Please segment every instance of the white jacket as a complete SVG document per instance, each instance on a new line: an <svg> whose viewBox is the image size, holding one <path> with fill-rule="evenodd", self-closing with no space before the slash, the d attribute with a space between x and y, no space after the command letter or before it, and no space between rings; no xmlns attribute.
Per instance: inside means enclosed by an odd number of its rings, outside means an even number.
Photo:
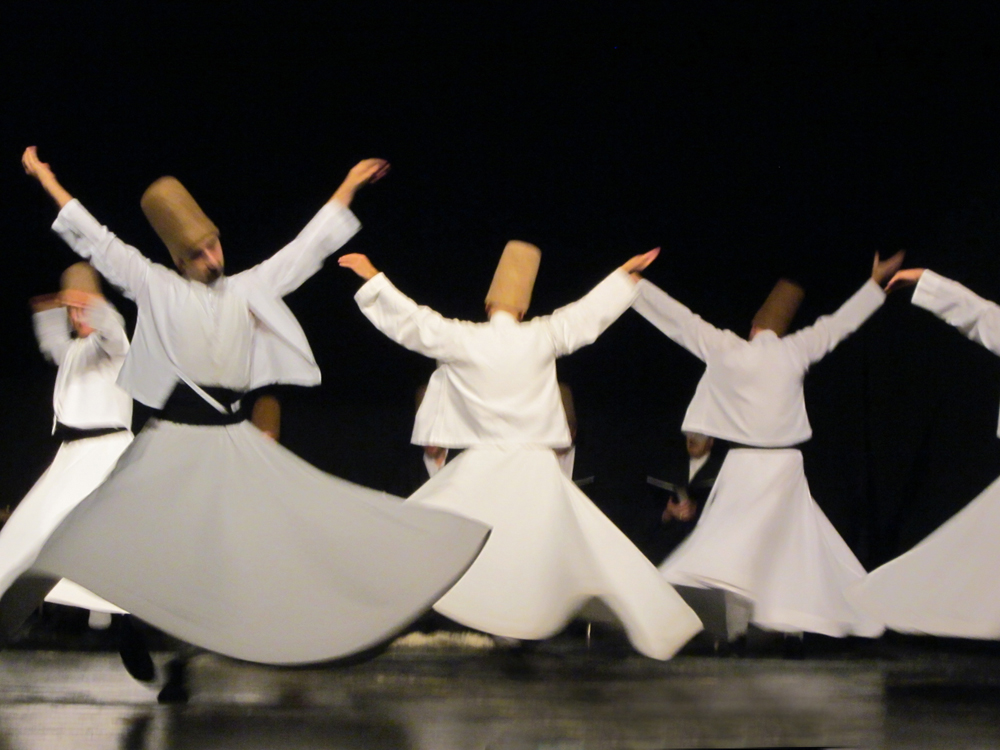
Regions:
<svg viewBox="0 0 1000 750"><path fill-rule="evenodd" d="M132 398L115 383L129 348L129 344L121 317L107 301L97 301L85 312L85 320L95 330L85 338L71 338L67 309L60 307L35 313L32 319L40 351L59 368L53 393L54 427L56 421L74 428L131 427Z"/></svg>
<svg viewBox="0 0 1000 750"><path fill-rule="evenodd" d="M325 258L343 246L361 227L352 211L334 200L326 204L292 242L263 262L246 271L224 279L226 292L244 297L256 321L252 341L249 389L277 382L313 386L320 382L320 372L303 330L282 299L320 269ZM200 283L186 280L172 270L152 262L97 222L75 199L62 208L52 228L77 253L88 260L110 282L138 304L138 318L132 344L117 383L139 401L155 409L162 408L180 377L176 353L183 342L170 340L168 332L172 305L186 294L186 285Z"/></svg>
<svg viewBox="0 0 1000 750"><path fill-rule="evenodd" d="M381 273L362 286L355 298L360 308L378 329L402 346L439 361L417 413L412 438L414 444L458 448L480 445L530 444L561 448L572 444L557 382L555 360L591 343L628 308L635 296L635 284L620 270L613 273L580 300L547 315L521 323L507 313L495 313L487 324L448 319L406 297Z"/></svg>
<svg viewBox="0 0 1000 750"><path fill-rule="evenodd" d="M706 368L686 413L682 428L749 446L768 447L794 446L809 439L812 434L805 406L802 380L807 370L862 324L884 301L886 293L871 279L832 315L820 317L814 325L780 338L772 331L761 331L750 342L732 332L714 327L651 283L644 280L638 283L639 293L633 307L662 332L706 363Z"/></svg>

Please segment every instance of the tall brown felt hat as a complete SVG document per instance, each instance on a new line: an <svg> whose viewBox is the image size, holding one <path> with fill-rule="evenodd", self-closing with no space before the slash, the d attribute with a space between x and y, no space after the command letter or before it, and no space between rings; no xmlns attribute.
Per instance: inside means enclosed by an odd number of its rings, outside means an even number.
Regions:
<svg viewBox="0 0 1000 750"><path fill-rule="evenodd" d="M486 305L505 305L524 314L530 305L531 296L540 263L541 253L540 248L525 242L513 240L506 244L486 298Z"/></svg>
<svg viewBox="0 0 1000 750"><path fill-rule="evenodd" d="M175 177L165 176L153 182L141 197L141 207L151 225L168 249L175 264L188 257L199 244L213 235L218 235L219 231L215 224L207 217L191 195Z"/></svg>
<svg viewBox="0 0 1000 750"><path fill-rule="evenodd" d="M786 333L804 297L805 292L802 286L787 279L779 279L761 307L753 318L752 325L762 329L768 329L773 331L780 337Z"/></svg>
<svg viewBox="0 0 1000 750"><path fill-rule="evenodd" d="M102 295L100 276L89 263L81 261L70 266L62 273L60 283L62 291L73 290L80 291L95 295Z"/></svg>

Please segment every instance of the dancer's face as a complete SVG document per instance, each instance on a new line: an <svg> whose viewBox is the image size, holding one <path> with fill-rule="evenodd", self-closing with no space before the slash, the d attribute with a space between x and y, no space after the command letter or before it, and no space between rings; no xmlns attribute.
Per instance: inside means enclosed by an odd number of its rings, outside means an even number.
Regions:
<svg viewBox="0 0 1000 750"><path fill-rule="evenodd" d="M84 308L74 306L66 307L71 324L75 332L79 338L85 338L95 331L85 320L85 312Z"/></svg>
<svg viewBox="0 0 1000 750"><path fill-rule="evenodd" d="M201 243L191 253L188 257L182 258L178 265L182 276L190 280L208 284L221 277L224 271L224 260L221 244L217 235L212 235Z"/></svg>
<svg viewBox="0 0 1000 750"><path fill-rule="evenodd" d="M691 433L686 433L686 444L688 453L691 458L700 458L706 455L710 452L714 441L712 437L693 432Z"/></svg>

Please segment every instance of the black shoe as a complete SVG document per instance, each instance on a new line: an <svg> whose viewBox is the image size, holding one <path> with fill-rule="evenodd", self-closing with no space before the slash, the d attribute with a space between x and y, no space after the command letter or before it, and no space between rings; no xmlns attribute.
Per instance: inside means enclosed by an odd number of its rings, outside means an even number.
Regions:
<svg viewBox="0 0 1000 750"><path fill-rule="evenodd" d="M744 633L731 640L725 640L717 637L714 642L714 654L718 657L736 657L741 658L746 656L747 652L747 635Z"/></svg>
<svg viewBox="0 0 1000 750"><path fill-rule="evenodd" d="M167 679L157 698L158 702L162 704L183 704L188 702L189 698L186 675L187 665L187 660L181 657L176 657L166 665Z"/></svg>
<svg viewBox="0 0 1000 750"><path fill-rule="evenodd" d="M119 634L119 653L123 664L128 673L135 679L142 682L153 682L156 678L155 667L141 631L133 624L131 616L125 615L120 619Z"/></svg>
<svg viewBox="0 0 1000 750"><path fill-rule="evenodd" d="M804 649L804 640L801 635L785 634L783 639L782 650L782 658L792 660L802 660L805 658Z"/></svg>

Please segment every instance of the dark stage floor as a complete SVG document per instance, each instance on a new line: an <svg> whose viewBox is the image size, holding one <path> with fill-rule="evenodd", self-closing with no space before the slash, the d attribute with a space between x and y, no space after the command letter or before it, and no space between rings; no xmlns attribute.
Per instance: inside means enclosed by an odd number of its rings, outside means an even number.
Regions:
<svg viewBox="0 0 1000 750"><path fill-rule="evenodd" d="M767 654L745 658L684 655L663 664L615 649L588 650L581 640L543 644L529 653L439 646L395 647L373 660L353 667L284 669L247 665L208 655L197 656L191 666L192 701L183 707L158 706L153 689L130 680L113 653L22 649L0 653L0 750L164 750L320 750L347 748L541 750L780 747L1000 748L1000 657L995 648L884 642L821 650L798 662Z"/></svg>

